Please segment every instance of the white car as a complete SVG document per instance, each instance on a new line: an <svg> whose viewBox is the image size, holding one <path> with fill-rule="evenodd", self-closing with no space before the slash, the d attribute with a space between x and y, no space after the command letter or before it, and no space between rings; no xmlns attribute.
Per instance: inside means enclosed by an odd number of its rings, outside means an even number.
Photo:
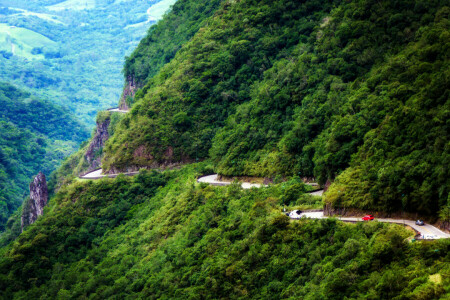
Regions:
<svg viewBox="0 0 450 300"><path fill-rule="evenodd" d="M291 211L289 214L289 217L292 219L300 219L302 211L301 213L301 210L293 210L295 211Z"/></svg>
<svg viewBox="0 0 450 300"><path fill-rule="evenodd" d="M430 235L423 235L423 239L438 239L438 236L429 234Z"/></svg>

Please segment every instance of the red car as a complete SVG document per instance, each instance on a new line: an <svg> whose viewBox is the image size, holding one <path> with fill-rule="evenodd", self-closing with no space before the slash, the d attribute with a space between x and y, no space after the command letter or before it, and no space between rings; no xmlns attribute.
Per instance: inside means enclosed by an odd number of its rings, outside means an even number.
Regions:
<svg viewBox="0 0 450 300"><path fill-rule="evenodd" d="M361 219L364 221L374 220L374 216L372 215L366 215Z"/></svg>

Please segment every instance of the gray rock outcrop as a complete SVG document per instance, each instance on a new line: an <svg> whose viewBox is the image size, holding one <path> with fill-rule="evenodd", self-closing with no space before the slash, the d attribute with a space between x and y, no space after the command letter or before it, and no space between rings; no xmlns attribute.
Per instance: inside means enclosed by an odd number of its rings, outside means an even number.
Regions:
<svg viewBox="0 0 450 300"><path fill-rule="evenodd" d="M109 137L108 129L110 124L110 118L108 117L97 123L96 132L86 152L85 157L88 163L89 163L89 167L88 171L97 169L101 167L102 150L105 144Z"/></svg>
<svg viewBox="0 0 450 300"><path fill-rule="evenodd" d="M24 204L23 209L21 220L21 227L22 231L27 226L35 222L39 216L43 214L43 210L47 203L48 199L48 189L45 175L41 171L39 173L30 184L30 197L26 200Z"/></svg>
<svg viewBox="0 0 450 300"><path fill-rule="evenodd" d="M133 98L135 95L136 91L140 88L138 83L135 80L134 76L131 75L126 78L126 81L124 89L121 97L119 103L119 108L122 110L129 110L130 108L128 104L127 103L127 98L129 97Z"/></svg>

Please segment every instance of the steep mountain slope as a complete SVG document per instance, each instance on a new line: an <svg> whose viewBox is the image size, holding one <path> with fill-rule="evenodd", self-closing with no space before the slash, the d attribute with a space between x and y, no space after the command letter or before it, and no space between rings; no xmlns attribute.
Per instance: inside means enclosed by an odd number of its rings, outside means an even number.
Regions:
<svg viewBox="0 0 450 300"><path fill-rule="evenodd" d="M199 2L187 0L179 0L174 4L172 9L165 18L156 25L150 28L149 32L140 42L138 46L126 60L123 72L126 80L126 87L121 100L130 107L133 101L134 93L138 88L142 88L148 80L155 75L164 64L170 62L182 45L188 41L204 24L204 20L211 16L218 7L221 1L217 0L204 2Z"/></svg>
<svg viewBox="0 0 450 300"><path fill-rule="evenodd" d="M402 150L394 151L392 141L385 141L392 157L383 156L374 168L375 159L362 154L359 160L354 157L354 164L366 164L365 179L353 177L352 182L361 180L361 185L348 184L344 187L351 194L340 194L340 201L330 197L329 202L343 201L353 207L389 211L405 210L435 216L438 210L446 204L449 191L448 149L444 146L449 142L448 125L444 122L448 109L448 77L440 74L448 69L448 9L443 1L406 1L358 1L342 3L308 1L304 3L287 2L272 4L261 1L255 6L248 1L226 2L195 36L177 54L174 59L159 71L136 96L134 109L119 126L117 134L105 147L104 167L112 172L177 164L212 157L220 174L231 176L263 176L268 177L297 175L317 178L320 183L333 179L352 164L352 156L368 147L374 137L373 130L380 130L391 116L409 108L423 111L423 119L436 119L420 132L416 131L423 125L420 119L399 120L395 143L402 144L403 149L419 149L412 156ZM420 160L430 145L437 145L427 159L426 171L407 174L390 170L383 175L376 175L375 170L387 161L422 168ZM364 193L359 187L371 181L370 187ZM157 47L149 46L149 52L156 51ZM351 196L361 193L357 198Z"/></svg>
<svg viewBox="0 0 450 300"><path fill-rule="evenodd" d="M383 299L401 298L410 299L435 299L449 293L449 278L443 275L449 271L449 254L450 240L436 241L429 244L407 243L404 238L411 234L399 226L379 223L345 225L335 219L291 222L281 211L280 202L287 190L280 184L265 189L241 190L238 185L220 188L194 184L196 176L207 168L203 164L163 173L144 171L134 178L125 177L77 183L69 187L65 186L52 201L47 212L8 249L0 262L0 288L5 298L74 298L85 297L93 299L119 298L172 299L210 298L219 299L275 299L279 298L326 299L360 298Z"/></svg>
<svg viewBox="0 0 450 300"><path fill-rule="evenodd" d="M65 110L52 104L47 101L43 101L31 96L30 93L22 91L8 84L0 83L0 106L2 110L0 118L0 229L4 229L5 224L11 213L19 207L28 190L28 185L31 177L41 171L49 175L61 162L65 157L76 149L78 144L88 137L87 130Z"/></svg>
<svg viewBox="0 0 450 300"><path fill-rule="evenodd" d="M57 190L42 216L13 242L0 250L0 297L7 299L137 298L148 299L444 299L450 297L450 240L420 241L411 240L415 233L402 226L372 222L345 224L334 218L319 220L290 220L282 210L304 209L322 200L306 193L300 176L316 176L321 182L338 177L325 198L328 209L353 208L394 212L400 209L436 216L448 196L448 8L443 1L292 1L243 0L212 2L218 9L196 0L181 0L157 27L149 31L148 37L127 61L125 75L135 83L136 97L130 96L131 111L120 116L102 112L97 119L100 129L110 137L105 147L97 147L95 159L104 154L103 168L109 172L176 165L203 159L207 161L181 166L172 170L142 170L134 177L119 176L115 179L81 180L74 176L86 167L87 143L52 176ZM195 182L200 175L212 173L214 169L225 175L246 175L271 177L275 183L259 189L242 190L238 184L218 188ZM192 9L205 9L209 17L192 18ZM181 35L172 40L165 32ZM164 40L164 44L154 41L150 37Z"/></svg>
<svg viewBox="0 0 450 300"><path fill-rule="evenodd" d="M256 5L247 1L224 2L221 7L200 31L185 45L178 52L174 59L162 68L157 75L152 78L138 95L132 113L121 123L115 136L105 148L106 155L103 166L108 170L112 170L179 163L207 157L211 141L217 130L240 103L249 101L251 85L262 78L263 74L277 59L287 56L296 44L301 40L307 39L313 29L332 8L332 1L323 3L312 1L301 3L293 1L261 1Z"/></svg>

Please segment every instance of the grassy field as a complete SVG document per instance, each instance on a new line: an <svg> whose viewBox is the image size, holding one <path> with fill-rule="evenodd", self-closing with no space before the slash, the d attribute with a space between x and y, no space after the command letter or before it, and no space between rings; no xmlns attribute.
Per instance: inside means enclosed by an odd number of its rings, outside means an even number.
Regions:
<svg viewBox="0 0 450 300"><path fill-rule="evenodd" d="M68 0L54 5L48 6L46 8L52 11L71 10L79 10L90 9L95 8L95 0Z"/></svg>
<svg viewBox="0 0 450 300"><path fill-rule="evenodd" d="M60 21L58 16L42 13L38 13L29 11L24 9L17 8L13 8L18 11L20 12L12 15L31 16L35 16L41 19L59 24L64 24L64 23Z"/></svg>
<svg viewBox="0 0 450 300"><path fill-rule="evenodd" d="M40 54L32 54L33 48L48 48L56 47L57 43L40 34L30 30L23 28L11 26L4 24L0 24L0 51L5 51L13 54L14 55L24 57L28 59L42 59L44 55Z"/></svg>

